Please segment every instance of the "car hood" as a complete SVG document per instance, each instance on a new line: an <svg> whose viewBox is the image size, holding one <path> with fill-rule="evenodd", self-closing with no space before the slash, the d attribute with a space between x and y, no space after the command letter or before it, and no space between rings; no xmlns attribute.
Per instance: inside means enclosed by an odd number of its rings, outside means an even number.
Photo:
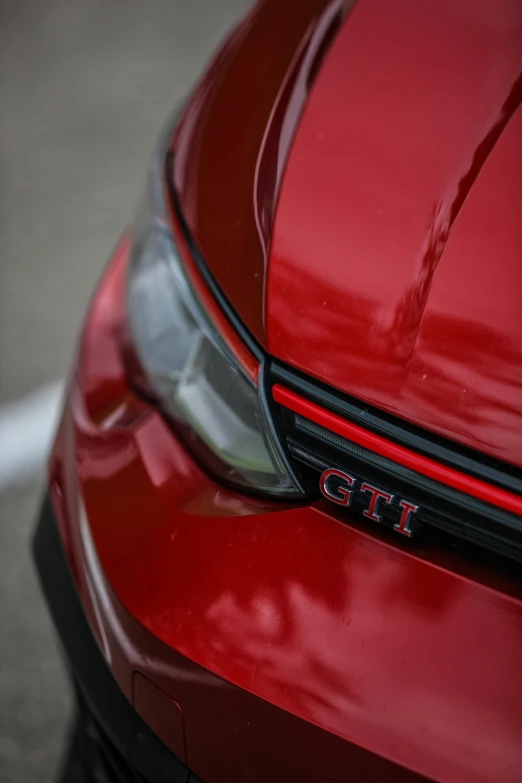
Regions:
<svg viewBox="0 0 522 783"><path fill-rule="evenodd" d="M522 6L515 0L496 3L443 1L432 4L409 1L362 0L352 11L330 49L302 115L283 178L272 233L265 291L266 347L272 355L338 389L428 429L514 465L522 466L522 135Z"/></svg>
<svg viewBox="0 0 522 783"><path fill-rule="evenodd" d="M260 0L226 40L187 102L177 127L173 144L175 150L172 177L183 218L210 272L249 330L261 345L265 343L264 295L270 237L279 187L293 136L304 105L330 45L352 5L350 0Z"/></svg>

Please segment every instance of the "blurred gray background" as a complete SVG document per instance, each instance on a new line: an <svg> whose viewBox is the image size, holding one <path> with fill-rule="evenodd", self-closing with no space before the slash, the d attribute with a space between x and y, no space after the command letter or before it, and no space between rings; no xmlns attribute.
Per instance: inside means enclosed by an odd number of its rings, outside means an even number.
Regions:
<svg viewBox="0 0 522 783"><path fill-rule="evenodd" d="M43 487L43 458L57 396L56 385L67 373L77 332L91 291L119 234L132 213L144 179L148 158L165 117L183 98L225 31L250 4L245 0L0 0L0 781L52 781L60 758L70 706L68 689L48 617L39 592L27 549Z"/></svg>

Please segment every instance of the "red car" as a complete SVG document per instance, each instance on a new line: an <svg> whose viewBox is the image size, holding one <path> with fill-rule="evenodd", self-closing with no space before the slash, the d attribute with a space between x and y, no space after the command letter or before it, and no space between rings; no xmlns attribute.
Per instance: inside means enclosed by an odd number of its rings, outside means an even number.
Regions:
<svg viewBox="0 0 522 783"><path fill-rule="evenodd" d="M522 219L522 6L519 0L360 1L264 0L234 30L157 146L146 191L132 226L117 244L88 311L49 468L48 494L33 543L37 567L78 695L77 741L96 780L227 783L385 781L504 783L522 780Z"/></svg>

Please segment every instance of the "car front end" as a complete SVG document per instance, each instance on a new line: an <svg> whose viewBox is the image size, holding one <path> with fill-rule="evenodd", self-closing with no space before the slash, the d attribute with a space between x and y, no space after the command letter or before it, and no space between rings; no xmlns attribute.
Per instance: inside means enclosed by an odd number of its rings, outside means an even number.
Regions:
<svg viewBox="0 0 522 783"><path fill-rule="evenodd" d="M290 3L262 2L236 28L160 140L134 221L118 242L88 309L49 466L48 492L34 540L37 569L71 672L86 735L108 780L185 781L331 781L358 780L517 781L522 771L521 590L522 535L521 388L515 367L520 274L514 260L520 235L514 179L507 175L522 120L510 79L520 65L520 50L509 44L502 72L492 68L514 25L490 32L490 13L470 27L470 4L441 4L438 23L416 5L400 2L405 25L387 40L389 5L309 1L296 10ZM477 235L485 252L481 215L487 209L496 246L505 260L503 276L493 274L487 298L483 274L471 276L466 265ZM450 111L470 87L466 68L480 63L494 75L485 99L470 96L457 126ZM469 29L458 78L448 51L445 70L430 67L450 27L457 36ZM425 41L420 74L403 66L417 56L420 31ZM418 97L419 83L430 78L432 114ZM403 100L391 105L388 89L392 81ZM497 216L488 199L496 182ZM468 263L482 269L478 251Z"/></svg>

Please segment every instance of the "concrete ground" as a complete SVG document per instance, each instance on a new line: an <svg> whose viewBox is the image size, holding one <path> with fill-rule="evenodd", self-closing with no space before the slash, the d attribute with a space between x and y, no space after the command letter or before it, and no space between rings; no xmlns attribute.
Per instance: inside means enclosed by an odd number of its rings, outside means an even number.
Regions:
<svg viewBox="0 0 522 783"><path fill-rule="evenodd" d="M47 442L56 387L45 387L65 377L84 309L113 244L132 212L142 185L150 151L166 114L182 99L222 35L249 3L243 0L33 0L0 1L0 462L5 472L0 471L0 779L3 783L53 781L61 750L71 702L48 616L39 593L28 552L28 543L43 488L42 445ZM15 477L5 467L16 463Z"/></svg>

